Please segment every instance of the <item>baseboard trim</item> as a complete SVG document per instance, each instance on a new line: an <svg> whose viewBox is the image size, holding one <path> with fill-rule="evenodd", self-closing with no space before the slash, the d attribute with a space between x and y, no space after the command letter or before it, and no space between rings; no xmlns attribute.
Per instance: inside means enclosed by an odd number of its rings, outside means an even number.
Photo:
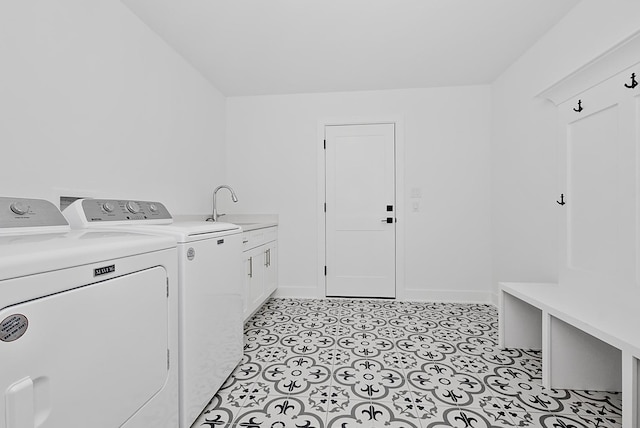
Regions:
<svg viewBox="0 0 640 428"><path fill-rule="evenodd" d="M404 298L396 300L409 301L432 302L471 303L494 304L496 307L498 302L497 294L487 291L455 290L434 290L404 289ZM318 296L316 287L292 286L279 286L271 297L290 298L304 298L308 299L325 298L324 296Z"/></svg>
<svg viewBox="0 0 640 428"><path fill-rule="evenodd" d="M304 298L308 299L323 298L318 296L316 287L306 287L298 286L300 287L286 286L279 286L273 294L272 297L281 298Z"/></svg>
<svg viewBox="0 0 640 428"><path fill-rule="evenodd" d="M465 303L470 303L495 304L491 291L482 292L484 291L458 290L454 291L448 290L429 290L407 289L405 291L405 298L402 300L413 301L436 302Z"/></svg>
<svg viewBox="0 0 640 428"><path fill-rule="evenodd" d="M497 293L491 293L491 302L494 306L498 307L499 303L499 298Z"/></svg>

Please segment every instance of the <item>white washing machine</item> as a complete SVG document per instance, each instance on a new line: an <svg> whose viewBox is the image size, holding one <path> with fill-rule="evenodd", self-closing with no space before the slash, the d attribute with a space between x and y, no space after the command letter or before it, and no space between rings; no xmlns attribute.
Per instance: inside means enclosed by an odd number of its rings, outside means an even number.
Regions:
<svg viewBox="0 0 640 428"><path fill-rule="evenodd" d="M67 428L78 427L122 428L176 427L178 418L178 380L177 281L176 242L169 237L111 231L71 231L60 211L49 201L1 197L0 205L0 388L4 396L0 406L0 428Z"/></svg>
<svg viewBox="0 0 640 428"><path fill-rule="evenodd" d="M197 221L173 222L172 217L163 204L156 202L94 199L77 200L64 210L64 214L73 228L117 228L121 230L134 230L171 236L178 244L179 297L180 389L180 428L190 427L240 361L243 353L243 300L242 231L240 227L229 223Z"/></svg>

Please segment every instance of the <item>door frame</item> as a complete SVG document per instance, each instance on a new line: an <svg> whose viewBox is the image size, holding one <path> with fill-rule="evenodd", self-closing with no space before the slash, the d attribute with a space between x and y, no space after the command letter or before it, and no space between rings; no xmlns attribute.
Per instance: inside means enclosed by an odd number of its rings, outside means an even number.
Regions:
<svg viewBox="0 0 640 428"><path fill-rule="evenodd" d="M405 296L404 271L404 241L405 207L404 184L404 119L400 116L384 116L382 117L361 117L325 118L318 120L317 131L317 220L318 239L317 260L316 297L321 298L326 298L326 278L324 274L324 267L326 263L326 233L324 207L326 195L325 153L324 144L326 126L355 125L394 124L395 134L395 202L396 208L395 212L397 220L395 231L395 266L396 300L404 300Z"/></svg>

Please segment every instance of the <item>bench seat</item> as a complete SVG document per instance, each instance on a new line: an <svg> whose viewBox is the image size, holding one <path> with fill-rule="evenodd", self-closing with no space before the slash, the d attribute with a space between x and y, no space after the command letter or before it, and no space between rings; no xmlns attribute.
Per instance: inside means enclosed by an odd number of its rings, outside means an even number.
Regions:
<svg viewBox="0 0 640 428"><path fill-rule="evenodd" d="M638 384L640 353L640 312L637 308L640 298L636 293L614 293L607 291L583 290L551 283L500 283L499 288L499 346L503 348L517 348L540 349L542 353L542 385L547 388L610 391L623 391L623 428L637 428L639 404Z"/></svg>

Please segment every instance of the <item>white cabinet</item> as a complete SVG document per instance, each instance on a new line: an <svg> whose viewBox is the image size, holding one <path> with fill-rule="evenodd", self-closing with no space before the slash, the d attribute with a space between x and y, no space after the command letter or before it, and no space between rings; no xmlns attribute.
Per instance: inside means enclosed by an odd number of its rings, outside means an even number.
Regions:
<svg viewBox="0 0 640 428"><path fill-rule="evenodd" d="M245 321L267 300L276 289L278 281L277 271L277 227L269 227L247 231L243 233L244 292L245 297L244 306L244 317Z"/></svg>

